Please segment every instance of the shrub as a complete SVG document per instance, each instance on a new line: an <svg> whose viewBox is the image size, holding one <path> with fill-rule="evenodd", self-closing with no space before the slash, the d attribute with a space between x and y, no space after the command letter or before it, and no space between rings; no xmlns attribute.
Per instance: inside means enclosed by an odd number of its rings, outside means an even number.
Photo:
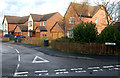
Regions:
<svg viewBox="0 0 120 78"><path fill-rule="evenodd" d="M75 42L86 43L95 42L97 37L98 32L97 31L96 24L92 23L93 22L87 23L89 22L85 23L82 22L82 23L77 26L77 27L73 29L73 38Z"/></svg>
<svg viewBox="0 0 120 78"><path fill-rule="evenodd" d="M9 37L10 42L11 41L14 41L14 37Z"/></svg>
<svg viewBox="0 0 120 78"><path fill-rule="evenodd" d="M114 42L119 44L120 42L120 32L111 25L108 25L101 33L101 35L100 33L97 39L97 42L103 43L108 42Z"/></svg>

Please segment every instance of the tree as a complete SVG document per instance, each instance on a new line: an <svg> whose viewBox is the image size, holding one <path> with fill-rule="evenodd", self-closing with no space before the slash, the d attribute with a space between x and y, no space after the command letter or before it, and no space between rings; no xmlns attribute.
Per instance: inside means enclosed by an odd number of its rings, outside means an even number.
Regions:
<svg viewBox="0 0 120 78"><path fill-rule="evenodd" d="M86 23L82 22L82 23L78 25L78 26L73 29L73 37L74 41L79 42L85 42L86 43L95 42L97 37L98 32L97 31L96 24L92 23L93 22L87 23L89 22Z"/></svg>
<svg viewBox="0 0 120 78"><path fill-rule="evenodd" d="M94 3L98 5L101 5L101 4L104 5L104 7L106 8L106 10L108 12L108 14L106 13L106 16L108 20L108 24L110 24L109 21L108 17L110 15L110 16L113 19L113 21L116 20L117 18L114 18L115 16L114 16L117 13L117 11L119 8L117 6L118 3L120 3L120 1L115 0L113 1L113 0L97 0L97 1L95 0ZM113 18L114 18L114 19Z"/></svg>
<svg viewBox="0 0 120 78"><path fill-rule="evenodd" d="M103 43L107 42L111 42L120 43L120 32L111 25L108 25L101 33L98 37L97 40L97 42Z"/></svg>

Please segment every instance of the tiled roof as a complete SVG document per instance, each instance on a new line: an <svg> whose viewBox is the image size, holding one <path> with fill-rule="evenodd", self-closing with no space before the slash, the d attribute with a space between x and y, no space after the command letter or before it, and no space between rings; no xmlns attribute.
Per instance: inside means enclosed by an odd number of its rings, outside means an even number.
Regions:
<svg viewBox="0 0 120 78"><path fill-rule="evenodd" d="M56 13L45 14L45 15L34 14L30 14L32 17L33 21L37 21L37 22L41 21L45 21L51 17L58 12L54 12Z"/></svg>
<svg viewBox="0 0 120 78"><path fill-rule="evenodd" d="M22 25L16 25L22 30L20 31L27 32L28 30L28 25L24 25L26 24Z"/></svg>
<svg viewBox="0 0 120 78"><path fill-rule="evenodd" d="M28 20L28 16L23 17L11 16L5 15L4 19L5 18L6 18L8 23L11 24L23 24Z"/></svg>
<svg viewBox="0 0 120 78"><path fill-rule="evenodd" d="M43 19L42 17L40 21L45 21L50 18L58 12L54 12L56 13L52 13L44 15L43 14Z"/></svg>
<svg viewBox="0 0 120 78"><path fill-rule="evenodd" d="M38 21L39 22L43 16L43 15L34 14L30 14L32 17L33 21Z"/></svg>
<svg viewBox="0 0 120 78"><path fill-rule="evenodd" d="M72 3L69 5L73 6L74 9L80 17L80 15L85 16L91 16L91 17L102 7L100 6L93 6L82 4L70 2ZM90 13L90 15L87 14Z"/></svg>
<svg viewBox="0 0 120 78"><path fill-rule="evenodd" d="M46 31L48 30L44 27L46 26L37 26L36 29L39 28L40 31Z"/></svg>

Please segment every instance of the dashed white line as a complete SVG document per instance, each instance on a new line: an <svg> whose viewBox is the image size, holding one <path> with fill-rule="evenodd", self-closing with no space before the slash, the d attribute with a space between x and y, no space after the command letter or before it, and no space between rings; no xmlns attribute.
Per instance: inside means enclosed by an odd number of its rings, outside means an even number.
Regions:
<svg viewBox="0 0 120 78"><path fill-rule="evenodd" d="M49 71L47 70L44 70L40 71L35 71L35 73L45 73Z"/></svg>
<svg viewBox="0 0 120 78"><path fill-rule="evenodd" d="M82 71L74 71L77 73L83 73L88 72L84 70Z"/></svg>
<svg viewBox="0 0 120 78"><path fill-rule="evenodd" d="M75 71L73 70L82 70L84 68L73 68L69 70Z"/></svg>
<svg viewBox="0 0 120 78"><path fill-rule="evenodd" d="M111 68L115 66L113 66L103 66L103 68Z"/></svg>
<svg viewBox="0 0 120 78"><path fill-rule="evenodd" d="M14 47L8 46L9 48L13 48Z"/></svg>
<svg viewBox="0 0 120 78"><path fill-rule="evenodd" d="M100 69L100 67L90 67L87 69Z"/></svg>
<svg viewBox="0 0 120 78"><path fill-rule="evenodd" d="M20 63L20 55L18 55L18 60Z"/></svg>
<svg viewBox="0 0 120 78"><path fill-rule="evenodd" d="M120 65L116 65L116 67L120 67Z"/></svg>
<svg viewBox="0 0 120 78"><path fill-rule="evenodd" d="M18 54L19 54L19 51L16 49L15 49Z"/></svg>
<svg viewBox="0 0 120 78"><path fill-rule="evenodd" d="M58 71L66 71L66 69L56 69L58 70L53 70L57 72Z"/></svg>
<svg viewBox="0 0 120 78"><path fill-rule="evenodd" d="M29 76L25 74L28 74L28 72L15 72L15 75L13 76Z"/></svg>

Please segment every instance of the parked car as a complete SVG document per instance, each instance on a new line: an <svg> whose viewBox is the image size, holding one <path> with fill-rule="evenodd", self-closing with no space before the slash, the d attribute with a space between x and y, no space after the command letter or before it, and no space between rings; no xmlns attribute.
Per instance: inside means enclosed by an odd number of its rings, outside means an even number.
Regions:
<svg viewBox="0 0 120 78"><path fill-rule="evenodd" d="M14 42L21 42L21 38L25 38L27 37L20 35L18 35L14 37Z"/></svg>
<svg viewBox="0 0 120 78"><path fill-rule="evenodd" d="M14 35L10 34L5 34L4 37L14 37Z"/></svg>

